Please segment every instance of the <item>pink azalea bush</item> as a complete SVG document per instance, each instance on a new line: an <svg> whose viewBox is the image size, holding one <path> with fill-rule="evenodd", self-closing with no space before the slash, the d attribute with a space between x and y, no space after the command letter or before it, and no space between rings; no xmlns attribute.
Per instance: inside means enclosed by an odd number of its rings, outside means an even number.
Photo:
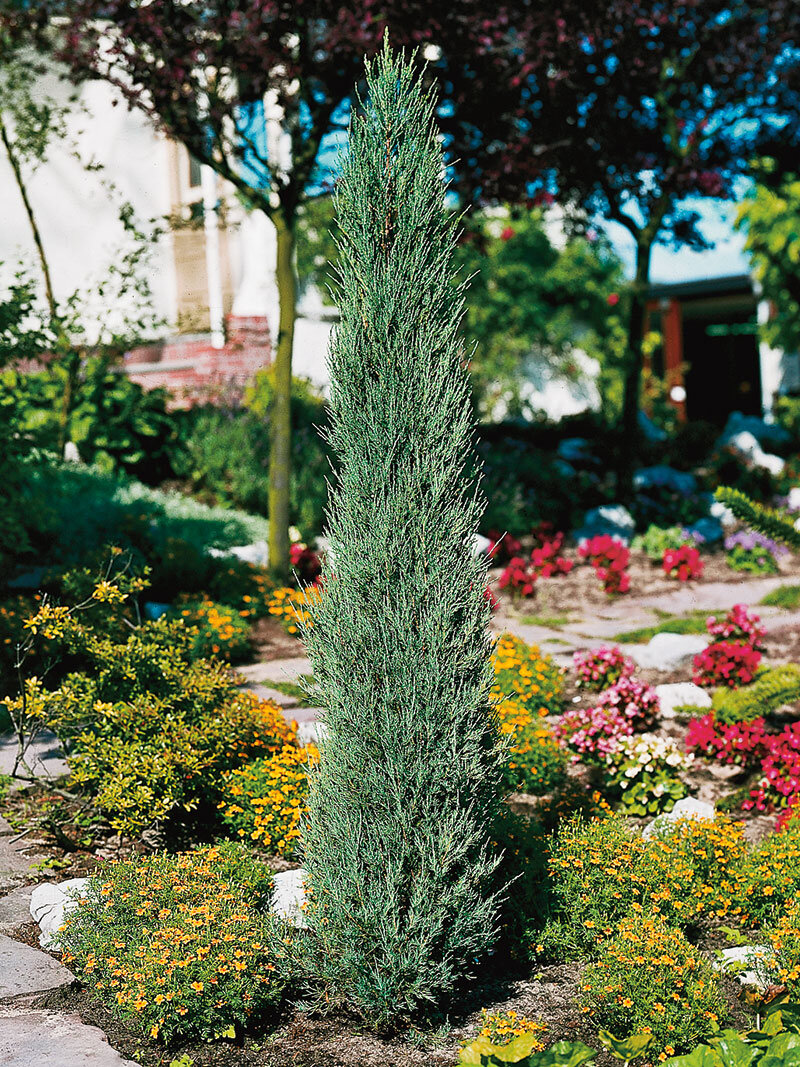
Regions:
<svg viewBox="0 0 800 1067"><path fill-rule="evenodd" d="M613 708L626 720L630 723L633 730L640 732L650 729L655 725L660 711L659 699L654 689L648 685L629 675L624 675L612 686L600 693L596 704L596 708Z"/></svg>
<svg viewBox="0 0 800 1067"><path fill-rule="evenodd" d="M621 677L633 675L634 663L627 657L618 646L606 647L574 652L573 663L577 678L576 683L578 687L596 691L601 691L615 684Z"/></svg>
<svg viewBox="0 0 800 1067"><path fill-rule="evenodd" d="M573 762L578 762L582 759L597 762L605 762L616 749L621 738L633 735L633 727L630 720L623 715L615 706L601 706L586 709L580 708L569 709L561 715L555 728L555 736L573 752Z"/></svg>
<svg viewBox="0 0 800 1067"><path fill-rule="evenodd" d="M662 565L665 574L678 580L682 583L692 579L698 579L702 576L703 566L698 549L688 544L684 544L677 548L668 548L663 552Z"/></svg>
<svg viewBox="0 0 800 1067"><path fill-rule="evenodd" d="M624 544L609 535L598 535L582 543L578 550L579 555L590 562L594 569L597 577L602 581L605 592L610 595L625 593L630 589L630 578L627 569L630 559L630 551Z"/></svg>
<svg viewBox="0 0 800 1067"><path fill-rule="evenodd" d="M689 752L727 764L735 764L745 767L758 764L766 753L771 739L766 729L766 724L764 718L758 718L751 721L726 724L715 722L713 711L689 722L686 738L686 747Z"/></svg>

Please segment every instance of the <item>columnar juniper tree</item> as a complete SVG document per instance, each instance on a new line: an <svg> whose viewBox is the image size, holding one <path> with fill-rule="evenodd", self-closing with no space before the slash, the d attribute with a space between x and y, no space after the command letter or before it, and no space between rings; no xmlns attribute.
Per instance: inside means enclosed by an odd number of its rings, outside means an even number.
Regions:
<svg viewBox="0 0 800 1067"><path fill-rule="evenodd" d="M473 555L473 540L482 508L473 477L472 416L459 327L464 301L452 273L455 220L445 207L444 166L433 116L435 99L419 85L411 63L386 48L367 68L368 103L352 123L350 145L335 195L341 236L339 275L341 320L330 346L331 442L339 462L328 525L331 553L306 639L329 730L322 759L311 785L305 851L313 898L311 917L327 997L380 1021L442 1001L493 943L498 918L488 829L498 804L498 754L488 701L490 671L484 562Z"/></svg>

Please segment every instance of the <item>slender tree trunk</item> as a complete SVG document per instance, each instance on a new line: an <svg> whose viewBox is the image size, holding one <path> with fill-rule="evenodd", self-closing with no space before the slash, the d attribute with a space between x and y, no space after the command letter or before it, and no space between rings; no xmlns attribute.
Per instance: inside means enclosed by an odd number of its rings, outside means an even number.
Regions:
<svg viewBox="0 0 800 1067"><path fill-rule="evenodd" d="M32 233L38 256L41 270L44 281L46 297L51 316L54 321L58 319L57 309L49 266L40 232L22 173L19 161L9 138L7 129L0 115L0 137L12 169L23 203Z"/></svg>
<svg viewBox="0 0 800 1067"><path fill-rule="evenodd" d="M296 311L297 287L294 263L295 236L294 231L294 218L288 221L281 216L276 216L275 221L277 232L277 255L276 272L279 297L279 325L274 364L274 393L270 421L269 503L269 565L275 577L285 581L289 576L289 517L291 462L291 402L292 356Z"/></svg>
<svg viewBox="0 0 800 1067"><path fill-rule="evenodd" d="M639 412L643 357L643 333L653 239L643 234L637 241L633 297L627 335L627 354L621 426L621 447L618 474L618 495L623 502L629 501L633 494L633 476L638 456L640 441Z"/></svg>

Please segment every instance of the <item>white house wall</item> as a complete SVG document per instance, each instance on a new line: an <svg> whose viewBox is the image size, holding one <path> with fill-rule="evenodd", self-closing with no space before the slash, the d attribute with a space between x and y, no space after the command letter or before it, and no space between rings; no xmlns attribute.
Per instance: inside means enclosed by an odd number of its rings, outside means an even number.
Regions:
<svg viewBox="0 0 800 1067"><path fill-rule="evenodd" d="M47 158L28 182L28 190L50 265L56 298L63 300L77 290L91 289L103 276L127 238L119 219L119 202L130 202L141 220L161 219L170 211L167 140L157 135L142 115L131 111L122 103L114 106L115 91L102 82L91 82L79 89L80 100L87 113L78 108L68 119L69 137L65 143L51 145ZM39 278L38 261L26 214L7 157L0 151L0 259L3 263L1 280L7 280L21 261ZM174 321L176 304L170 240L167 235L154 250L151 278L156 315L165 320ZM55 75L39 79L41 94L63 103L74 89ZM75 140L80 157L102 164L101 173L88 173L75 156L71 142ZM96 303L96 313L106 318L117 309ZM118 192L110 195L103 182L112 182Z"/></svg>

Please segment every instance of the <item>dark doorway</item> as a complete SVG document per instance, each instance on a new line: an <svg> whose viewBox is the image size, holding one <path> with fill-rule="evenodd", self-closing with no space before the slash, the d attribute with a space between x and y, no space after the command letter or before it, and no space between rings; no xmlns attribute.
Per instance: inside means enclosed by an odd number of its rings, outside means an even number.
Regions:
<svg viewBox="0 0 800 1067"><path fill-rule="evenodd" d="M695 316L686 308L683 323L684 360L689 365L685 377L687 415L690 420L702 420L723 426L732 410L759 417L762 413L761 381L759 354L753 314L748 310L729 312L723 317Z"/></svg>

